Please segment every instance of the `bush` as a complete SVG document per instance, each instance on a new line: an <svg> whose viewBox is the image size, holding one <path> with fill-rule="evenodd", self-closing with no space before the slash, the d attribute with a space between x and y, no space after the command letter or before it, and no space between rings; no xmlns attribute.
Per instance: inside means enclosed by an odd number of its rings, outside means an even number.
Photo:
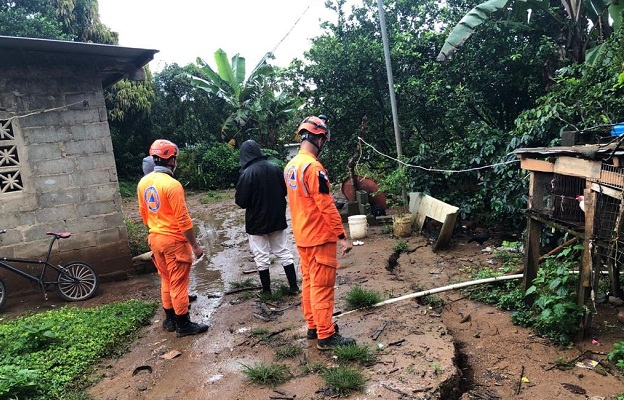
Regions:
<svg viewBox="0 0 624 400"><path fill-rule="evenodd" d="M239 175L239 150L233 149L224 143L218 143L209 147L205 144L188 147L179 153L176 174L177 179L186 187L197 190L217 189L221 189L233 187L236 183Z"/></svg>
<svg viewBox="0 0 624 400"><path fill-rule="evenodd" d="M128 238L130 249L131 254L133 257L151 251L147 242L148 233L148 229L145 225L141 223L137 223L126 217L124 220L128 234Z"/></svg>

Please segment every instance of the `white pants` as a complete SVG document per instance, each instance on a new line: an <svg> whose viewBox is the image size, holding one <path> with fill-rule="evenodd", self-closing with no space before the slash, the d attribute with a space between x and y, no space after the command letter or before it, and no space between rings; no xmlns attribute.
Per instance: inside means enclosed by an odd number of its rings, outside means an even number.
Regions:
<svg viewBox="0 0 624 400"><path fill-rule="evenodd" d="M291 251L288 246L287 236L285 230L280 230L278 231L263 235L248 235L250 248L254 256L254 260L256 264L258 271L267 270L271 264L270 255L272 253L276 256L281 265L284 266L294 263L294 259Z"/></svg>

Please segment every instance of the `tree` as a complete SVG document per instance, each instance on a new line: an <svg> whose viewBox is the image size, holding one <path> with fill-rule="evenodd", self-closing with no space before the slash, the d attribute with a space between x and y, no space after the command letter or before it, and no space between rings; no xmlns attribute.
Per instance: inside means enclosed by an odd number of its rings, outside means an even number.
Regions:
<svg viewBox="0 0 624 400"><path fill-rule="evenodd" d="M0 5L0 34L8 36L28 37L109 44L118 44L118 35L103 24L99 18L97 0L1 0Z"/></svg>
<svg viewBox="0 0 624 400"><path fill-rule="evenodd" d="M611 35L612 30L609 18L613 21L613 28L618 29L621 25L624 6L619 0L561 0L559 9L552 9L549 0L487 0L470 10L451 31L438 56L438 61L444 61L460 48L476 30L481 25L489 21L496 15L502 15L504 22L509 23L518 22L529 25L534 17L534 13L539 12L548 17L550 24L554 24L558 29L553 38L560 44L563 56L573 62L580 63L585 61L587 50L599 51L600 45Z"/></svg>
<svg viewBox="0 0 624 400"><path fill-rule="evenodd" d="M280 93L274 79L275 73L274 68L266 61L272 57L272 53L267 53L256 66L246 80L246 63L244 58L237 54L229 61L226 53L219 48L214 55L217 68L217 73L201 57L196 59L202 75L190 75L193 85L224 100L228 106L231 113L221 127L222 138L231 143L235 143L235 138L240 136L242 141L247 138L254 138L262 146L274 148L277 142L277 128L281 122L285 122L301 103L300 99Z"/></svg>
<svg viewBox="0 0 624 400"><path fill-rule="evenodd" d="M468 50L457 54L453 63L438 63L435 58L446 36L441 29L465 13L466 1L446 1L444 8L435 0L393 0L384 2L404 161L417 167L408 168L408 190L425 192L459 207L466 214L485 216L482 220L503 221L509 226L520 221L515 211L524 206L524 197L506 189L510 180L522 183L517 167L509 175L499 176L499 167L459 173L432 172L425 169L456 170L485 166L510 160L507 150L515 120L520 113L535 106L535 99L544 94L550 81L548 75L542 73L546 64L558 68L556 46L542 30L533 30L520 25L489 25L483 27L483 34L466 44ZM363 151L356 167L356 173L370 177L382 185L396 168L396 151L376 1L367 0L347 15L339 10L344 1L334 1L333 6L339 16L337 24L326 23L324 33L313 40L312 48L305 54L306 62L293 62L289 71L292 89L308 99L306 114L328 114L333 139L321 154L333 183L347 178L347 161L354 153L359 135L376 150L362 144ZM359 128L364 114L369 122L362 136Z"/></svg>

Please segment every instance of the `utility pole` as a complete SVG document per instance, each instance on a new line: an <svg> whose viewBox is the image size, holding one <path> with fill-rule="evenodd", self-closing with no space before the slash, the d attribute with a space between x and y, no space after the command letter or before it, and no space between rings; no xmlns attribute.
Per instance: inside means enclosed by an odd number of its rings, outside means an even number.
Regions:
<svg viewBox="0 0 624 400"><path fill-rule="evenodd" d="M402 161L402 150L401 139L399 129L399 125L394 86L392 69L390 56L390 52L384 11L383 8L383 0L377 0L381 31L384 50L384 54L385 60L391 105L396 146L398 159ZM402 191L402 195L405 203L407 200L407 194L405 186L403 184ZM404 168L404 166L399 163L399 168Z"/></svg>

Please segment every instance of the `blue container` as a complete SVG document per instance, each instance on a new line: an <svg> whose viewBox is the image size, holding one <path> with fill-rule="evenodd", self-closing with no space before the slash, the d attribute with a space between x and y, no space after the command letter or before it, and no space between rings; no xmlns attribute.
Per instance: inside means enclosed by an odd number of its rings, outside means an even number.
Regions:
<svg viewBox="0 0 624 400"><path fill-rule="evenodd" d="M611 132L611 136L619 136L623 134L624 134L624 122L620 122L622 123L615 124Z"/></svg>

